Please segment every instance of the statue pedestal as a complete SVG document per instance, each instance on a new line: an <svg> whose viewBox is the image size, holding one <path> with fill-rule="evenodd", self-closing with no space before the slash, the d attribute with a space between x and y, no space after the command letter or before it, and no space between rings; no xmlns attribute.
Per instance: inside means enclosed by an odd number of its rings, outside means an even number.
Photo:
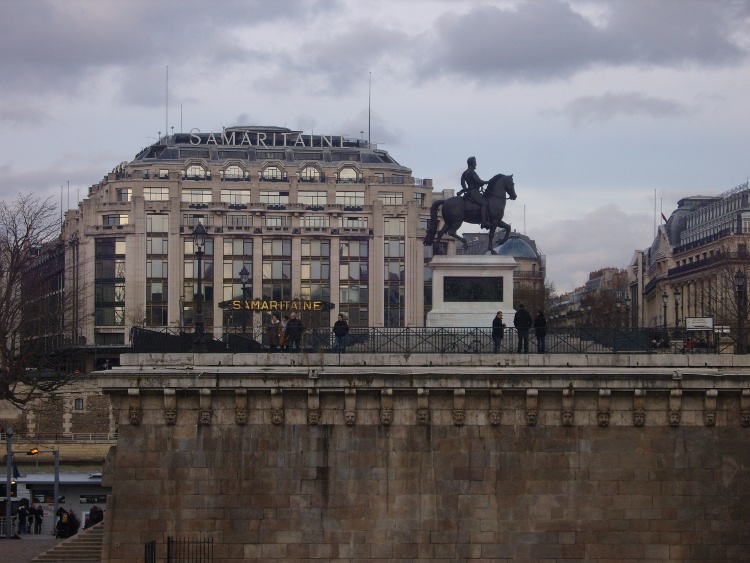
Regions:
<svg viewBox="0 0 750 563"><path fill-rule="evenodd" d="M433 328L461 328L490 327L497 311L503 311L505 325L512 326L513 313L513 272L516 267L515 258L508 256L486 255L470 255L450 256L441 255L433 257L428 266L433 270L433 308L427 315L426 326Z"/></svg>

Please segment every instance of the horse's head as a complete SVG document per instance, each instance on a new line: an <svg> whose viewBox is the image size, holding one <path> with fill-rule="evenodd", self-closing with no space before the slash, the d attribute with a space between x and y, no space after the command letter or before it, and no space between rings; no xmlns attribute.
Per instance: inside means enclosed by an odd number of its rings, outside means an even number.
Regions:
<svg viewBox="0 0 750 563"><path fill-rule="evenodd" d="M515 196L513 175L496 174L488 181L485 193L488 195L504 196L505 193Z"/></svg>

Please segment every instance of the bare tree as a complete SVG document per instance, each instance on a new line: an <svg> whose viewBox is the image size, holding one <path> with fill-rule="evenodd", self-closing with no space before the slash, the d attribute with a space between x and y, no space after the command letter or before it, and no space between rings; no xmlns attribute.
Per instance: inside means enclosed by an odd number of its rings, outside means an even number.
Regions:
<svg viewBox="0 0 750 563"><path fill-rule="evenodd" d="M41 393L53 391L66 383L67 378L52 366L48 351L41 353L33 338L34 327L25 321L26 300L33 296L37 298L48 294L50 289L46 283L43 269L35 266L39 261L40 249L51 246L59 237L60 223L56 207L50 199L42 200L31 194L19 194L12 202L0 201L0 398L8 401L17 406L22 406ZM62 314L63 294L61 290L57 296L59 306L57 310L41 310L39 315L51 320Z"/></svg>

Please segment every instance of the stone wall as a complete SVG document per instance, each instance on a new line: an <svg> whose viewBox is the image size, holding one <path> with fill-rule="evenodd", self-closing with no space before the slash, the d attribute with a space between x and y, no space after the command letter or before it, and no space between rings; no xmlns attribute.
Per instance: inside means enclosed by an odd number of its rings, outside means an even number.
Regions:
<svg viewBox="0 0 750 563"><path fill-rule="evenodd" d="M119 442L104 477L113 488L107 507L104 562L142 561L144 542L157 540L157 555L164 558L166 537L213 538L215 561L355 560L359 561L470 560L501 561L745 561L750 548L750 369L706 366L673 370L639 364L638 369L598 366L486 369L475 366L430 367L423 364L404 367L361 365L373 357L348 359L348 366L270 367L266 365L222 366L146 366L139 362L109 372L99 382L112 399L119 426Z"/></svg>

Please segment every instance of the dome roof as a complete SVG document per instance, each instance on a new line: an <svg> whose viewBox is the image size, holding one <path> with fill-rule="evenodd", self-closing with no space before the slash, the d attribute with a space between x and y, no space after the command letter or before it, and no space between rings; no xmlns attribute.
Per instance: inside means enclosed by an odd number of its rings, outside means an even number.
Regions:
<svg viewBox="0 0 750 563"><path fill-rule="evenodd" d="M517 233L513 233L507 241L494 249L497 255L510 256L516 258L537 259L538 257L537 253L533 247Z"/></svg>

